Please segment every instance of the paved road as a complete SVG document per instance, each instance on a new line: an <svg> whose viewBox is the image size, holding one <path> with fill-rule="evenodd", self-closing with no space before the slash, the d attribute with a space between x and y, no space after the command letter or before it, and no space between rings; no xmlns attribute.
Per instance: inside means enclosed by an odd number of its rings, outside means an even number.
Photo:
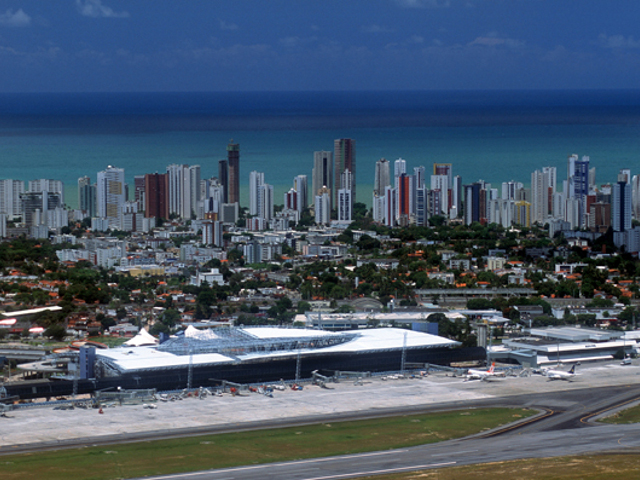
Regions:
<svg viewBox="0 0 640 480"><path fill-rule="evenodd" d="M597 425L588 421L602 412L640 400L640 385L622 385L571 389L466 400L451 401L446 403L389 408L329 415L300 417L266 422L210 426L131 433L114 436L49 441L24 445L11 445L0 448L0 455L27 451L153 439L262 428L269 428L341 420L350 420L380 416L428 412L458 408L501 406L539 408L541 413L536 421L529 419L516 428L510 426L470 438L406 449L275 464L248 466L208 472L198 472L160 477L168 479L247 479L273 477L281 479L324 480L354 477L379 473L397 472L516 459L568 455L609 450L614 451L640 447L640 426Z"/></svg>
<svg viewBox="0 0 640 480"><path fill-rule="evenodd" d="M595 417L605 411L640 400L640 385L626 385L618 387L593 388L542 394L507 397L502 399L503 405L541 408L543 412L534 420L527 419L521 426L511 426L469 438L404 449L263 465L247 466L227 469L154 477L158 479L185 480L262 479L270 477L286 480L329 480L398 472L519 459L549 457L608 451L623 451L633 448L640 448L640 425L606 425L589 422ZM425 410L435 410L445 408L496 405L496 399L431 406Z"/></svg>
<svg viewBox="0 0 640 480"><path fill-rule="evenodd" d="M503 405L541 408L543 412L534 420L527 420L519 427L510 426L475 437L404 449L263 465L256 465L210 471L154 477L158 479L185 480L199 480L262 479L272 477L284 480L329 480L463 465L519 459L552 457L606 451L623 451L632 448L640 448L640 425L605 425L595 424L589 421L605 411L640 400L640 385L625 385L620 387L592 388L543 394L506 397L500 400ZM496 405L496 399L431 406L426 410L434 410L455 407Z"/></svg>
<svg viewBox="0 0 640 480"><path fill-rule="evenodd" d="M592 428L542 432L520 435L503 435L489 439L483 438L449 441L431 445L398 450L281 463L157 477L151 478L178 480L222 480L239 479L248 480L270 478L282 480L327 480L399 472L527 458L536 458L578 454L589 452L612 450L619 451L631 447L640 448L640 425L624 426L600 426Z"/></svg>

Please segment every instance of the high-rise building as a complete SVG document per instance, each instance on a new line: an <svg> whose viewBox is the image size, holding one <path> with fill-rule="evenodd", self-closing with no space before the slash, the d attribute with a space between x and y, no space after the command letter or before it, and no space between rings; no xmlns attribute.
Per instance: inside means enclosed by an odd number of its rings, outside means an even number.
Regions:
<svg viewBox="0 0 640 480"><path fill-rule="evenodd" d="M82 188L86 186L91 184L90 177L88 176L78 177L78 183L77 181L78 189L78 205L81 210L82 208L81 204L82 202L81 193Z"/></svg>
<svg viewBox="0 0 640 480"><path fill-rule="evenodd" d="M329 192L330 199L334 189L333 168L333 156L332 152L324 151L316 151L314 154L314 164L312 176L312 197L315 198L322 189L326 188Z"/></svg>
<svg viewBox="0 0 640 480"><path fill-rule="evenodd" d="M481 184L477 182L470 185L465 185L464 188L465 195L464 210L464 221L465 225L469 225L475 222L480 222L480 196Z"/></svg>
<svg viewBox="0 0 640 480"><path fill-rule="evenodd" d="M350 188L352 194L351 199L354 203L356 199L356 183L357 179L356 172L356 157L355 140L353 139L343 138L334 140L334 170L335 180L334 185L340 185L340 176L345 170L349 170L351 173L352 184ZM336 203L337 203L337 191L333 196Z"/></svg>
<svg viewBox="0 0 640 480"><path fill-rule="evenodd" d="M352 218L352 202L350 185L352 184L352 178L351 173L347 168L341 176L340 183L341 188L338 191L338 201L337 206L338 212L338 220L344 222L351 222Z"/></svg>
<svg viewBox="0 0 640 480"><path fill-rule="evenodd" d="M258 187L257 217L261 218L267 221L271 220L274 216L274 189L273 185L263 184Z"/></svg>
<svg viewBox="0 0 640 480"><path fill-rule="evenodd" d="M450 212L451 218L456 218L462 214L463 191L462 180L461 175L456 175L453 179L452 192L452 196Z"/></svg>
<svg viewBox="0 0 640 480"><path fill-rule="evenodd" d="M423 186L416 189L415 194L415 222L417 226L427 226L428 222L427 197L427 189Z"/></svg>
<svg viewBox="0 0 640 480"><path fill-rule="evenodd" d="M384 207L385 211L384 218L385 226L392 227L396 226L397 202L396 189L390 186L385 188L384 201Z"/></svg>
<svg viewBox="0 0 640 480"><path fill-rule="evenodd" d="M531 221L540 225L544 225L549 215L549 180L550 182L549 175L540 170L536 170L531 175L531 200L532 206L531 217Z"/></svg>
<svg viewBox="0 0 640 480"><path fill-rule="evenodd" d="M605 233L611 225L611 204L602 202L595 202L590 205L589 214L589 228L593 231L603 233Z"/></svg>
<svg viewBox="0 0 640 480"><path fill-rule="evenodd" d="M253 171L250 173L249 184L249 214L253 216L258 215L258 198L259 194L258 191L259 187L264 184L264 173L262 172Z"/></svg>
<svg viewBox="0 0 640 480"><path fill-rule="evenodd" d="M410 177L405 173L401 173L396 181L397 185L396 191L397 199L396 203L397 207L397 214L396 219L399 223L408 221L410 214L411 195L410 188Z"/></svg>
<svg viewBox="0 0 640 480"><path fill-rule="evenodd" d="M521 182L512 181L507 182L503 182L502 185L501 198L507 200L517 200L518 191L525 187Z"/></svg>
<svg viewBox="0 0 640 480"><path fill-rule="evenodd" d="M134 201L138 202L139 207L142 208L145 204L145 175L135 175L134 178Z"/></svg>
<svg viewBox="0 0 640 480"><path fill-rule="evenodd" d="M0 214L5 214L9 216L10 219L21 215L22 207L20 196L25 190L25 186L23 181L6 179L7 180L0 180Z"/></svg>
<svg viewBox="0 0 640 480"><path fill-rule="evenodd" d="M323 186L315 197L314 208L315 206L315 221L317 224L328 225L331 220L331 205L330 192L328 188L324 187Z"/></svg>
<svg viewBox="0 0 640 480"><path fill-rule="evenodd" d="M447 188L450 189L453 183L452 164L448 163L433 163L433 175L443 175L447 177Z"/></svg>
<svg viewBox="0 0 640 480"><path fill-rule="evenodd" d="M401 174L405 174L406 172L406 162L403 158L399 158L394 161L394 188L397 188L397 180Z"/></svg>
<svg viewBox="0 0 640 480"><path fill-rule="evenodd" d="M59 195L63 206L64 204L64 186L62 180L44 179L39 179L35 180L28 181L28 192L48 192L60 194Z"/></svg>
<svg viewBox="0 0 640 480"><path fill-rule="evenodd" d="M153 173L144 175L145 202L144 205L145 216L149 218L153 217L166 219L169 218L168 174Z"/></svg>
<svg viewBox="0 0 640 480"><path fill-rule="evenodd" d="M184 219L189 219L195 214L200 197L200 186L201 178L199 165L190 166L184 165L172 164L167 167L168 201L169 215L174 214Z"/></svg>
<svg viewBox="0 0 640 480"><path fill-rule="evenodd" d="M284 210L288 210L299 211L300 205L301 205L300 196L298 192L295 188L291 188L289 191L284 194Z"/></svg>
<svg viewBox="0 0 640 480"><path fill-rule="evenodd" d="M58 192L49 192L45 190L33 191L22 193L20 197L22 204L23 222L29 227L40 225L48 225L48 212L62 207L62 195Z"/></svg>
<svg viewBox="0 0 640 480"><path fill-rule="evenodd" d="M296 209L300 212L308 208L308 183L306 175L299 175L294 178L293 189L298 193L297 197L298 208Z"/></svg>
<svg viewBox="0 0 640 480"><path fill-rule="evenodd" d="M449 177L446 175L441 175L435 174L431 176L431 190L438 191L440 196L440 205L443 210L436 215L443 215L447 216L449 213Z"/></svg>
<svg viewBox="0 0 640 480"><path fill-rule="evenodd" d="M375 167L374 190L374 194L378 196L382 196L386 187L391 185L390 168L390 163L386 158L382 158L377 161Z"/></svg>
<svg viewBox="0 0 640 480"><path fill-rule="evenodd" d="M584 156L579 160L576 154L568 156L567 167L567 187L566 202L575 201L575 205L567 212L575 217L573 221L568 218L566 220L572 222L577 221L578 223L573 227L578 226L582 227L586 226L586 214L588 210L586 203L586 198L590 190L590 181L589 156Z"/></svg>
<svg viewBox="0 0 640 480"><path fill-rule="evenodd" d="M79 207L84 217L88 217L92 218L96 216L97 212L97 190L95 184L83 184L79 189Z"/></svg>
<svg viewBox="0 0 640 480"><path fill-rule="evenodd" d="M411 177L411 200L410 213L413 215L417 214L416 209L417 209L418 195L418 190L421 188L425 188L425 173L426 171L424 166L414 167L414 173Z"/></svg>
<svg viewBox="0 0 640 480"><path fill-rule="evenodd" d="M208 220L203 222L202 227L202 243L206 245L213 245L217 247L221 247L224 246L223 239L223 225L221 221L214 221Z"/></svg>
<svg viewBox="0 0 640 480"><path fill-rule="evenodd" d="M385 198L384 194L382 195L377 195L373 194L372 203L372 218L374 222L381 223L385 223Z"/></svg>
<svg viewBox="0 0 640 480"><path fill-rule="evenodd" d="M347 189L339 189L338 192L338 206L337 204L338 221L343 222L352 222L352 209L351 194L351 190Z"/></svg>
<svg viewBox="0 0 640 480"><path fill-rule="evenodd" d="M634 175L632 178L632 208L633 216L636 220L640 220L640 175Z"/></svg>
<svg viewBox="0 0 640 480"><path fill-rule="evenodd" d="M631 185L624 180L626 177L622 173L618 178L618 182L612 185L612 195L611 209L612 223L612 227L615 232L623 232L631 229L632 221L632 214L631 210L632 204L632 198Z"/></svg>
<svg viewBox="0 0 640 480"><path fill-rule="evenodd" d="M96 186L91 184L90 177L86 176L78 178L78 208L82 213L84 217L96 217Z"/></svg>
<svg viewBox="0 0 640 480"><path fill-rule="evenodd" d="M240 197L240 146L232 140L227 147L228 175L228 203L239 203Z"/></svg>
<svg viewBox="0 0 640 480"><path fill-rule="evenodd" d="M124 169L108 166L106 170L98 172L96 188L97 212L98 217L108 219L110 224L116 224L119 220L119 213L121 205L126 201L125 192L125 184Z"/></svg>
<svg viewBox="0 0 640 480"><path fill-rule="evenodd" d="M514 223L526 227L531 227L531 218L530 214L531 210L531 203L526 201L515 201L515 208Z"/></svg>
<svg viewBox="0 0 640 480"><path fill-rule="evenodd" d="M228 183L228 177L229 173L228 162L227 160L220 160L218 166L218 179L219 183L222 187L223 192L223 196L222 203L228 203L228 190L229 192Z"/></svg>

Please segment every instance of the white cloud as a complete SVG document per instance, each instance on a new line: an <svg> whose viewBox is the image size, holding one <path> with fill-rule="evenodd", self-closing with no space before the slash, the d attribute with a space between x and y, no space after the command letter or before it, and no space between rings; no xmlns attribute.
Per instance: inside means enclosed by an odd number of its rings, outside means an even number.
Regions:
<svg viewBox="0 0 640 480"><path fill-rule="evenodd" d="M450 0L392 0L396 3L402 7L407 8L445 8L450 6Z"/></svg>
<svg viewBox="0 0 640 480"><path fill-rule="evenodd" d="M4 26L15 27L23 27L27 26L31 24L31 17L27 14L21 9L14 12L12 9L8 9L4 14L0 14L0 25Z"/></svg>
<svg viewBox="0 0 640 480"><path fill-rule="evenodd" d="M417 35L414 34L409 38L408 42L414 44L420 44L424 43L424 37Z"/></svg>
<svg viewBox="0 0 640 480"><path fill-rule="evenodd" d="M524 46L524 42L515 39L500 37L496 32L492 32L486 35L478 37L468 44L470 46L484 46L489 47L504 46L510 48L518 48Z"/></svg>
<svg viewBox="0 0 640 480"><path fill-rule="evenodd" d="M393 29L375 24L371 24L373 25L365 26L361 27L361 32L366 33L390 33L394 31Z"/></svg>
<svg viewBox="0 0 640 480"><path fill-rule="evenodd" d="M131 15L126 11L116 12L111 8L102 4L100 0L76 0L77 8L81 15L94 18L127 18Z"/></svg>
<svg viewBox="0 0 640 480"><path fill-rule="evenodd" d="M278 43L282 46L286 48L292 48L303 47L310 44L317 42L318 38L315 36L305 37L301 38L297 36L288 36L290 37L285 37L278 40Z"/></svg>
<svg viewBox="0 0 640 480"><path fill-rule="evenodd" d="M228 23L223 20L219 20L219 25L221 30L227 31L231 31L239 29L238 28L237 24L233 23Z"/></svg>
<svg viewBox="0 0 640 480"><path fill-rule="evenodd" d="M600 45L609 48L623 49L628 48L640 48L640 41L635 40L633 36L625 37L622 35L616 35L608 36L605 34L600 34L598 37L598 41Z"/></svg>
<svg viewBox="0 0 640 480"><path fill-rule="evenodd" d="M293 48L299 45L300 41L300 38L296 36L291 36L293 37L288 37L280 39L279 40L280 45L281 45L287 48Z"/></svg>

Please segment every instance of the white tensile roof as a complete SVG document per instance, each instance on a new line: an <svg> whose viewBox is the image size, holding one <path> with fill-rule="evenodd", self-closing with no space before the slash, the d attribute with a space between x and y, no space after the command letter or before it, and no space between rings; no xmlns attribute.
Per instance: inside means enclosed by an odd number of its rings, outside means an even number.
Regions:
<svg viewBox="0 0 640 480"><path fill-rule="evenodd" d="M154 345L158 344L158 340L147 332L143 327L137 335L126 342L122 345L136 347Z"/></svg>
<svg viewBox="0 0 640 480"><path fill-rule="evenodd" d="M301 337L302 338L343 335L344 334L355 335L352 340L321 348L301 348L299 352L310 358L313 354L335 353L362 353L407 348L430 348L459 346L459 342L426 333L395 328L385 328L365 329L337 332L308 329L298 329L270 327L250 328L243 329L251 335L264 340ZM297 351L256 352L245 354L237 354L236 358L217 353L195 353L191 355L178 355L151 347L144 346L137 348L116 348L97 352L99 356L108 359L122 371L145 370L159 368L183 367L189 364L190 356L193 366L229 363L246 360L264 359L295 355ZM216 334L209 330L202 332L190 326L185 332L185 336L210 340Z"/></svg>

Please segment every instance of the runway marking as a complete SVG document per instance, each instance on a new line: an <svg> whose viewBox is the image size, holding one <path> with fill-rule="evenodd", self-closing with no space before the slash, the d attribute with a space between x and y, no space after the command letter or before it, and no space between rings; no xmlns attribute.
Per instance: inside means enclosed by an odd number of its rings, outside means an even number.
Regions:
<svg viewBox="0 0 640 480"><path fill-rule="evenodd" d="M325 462L344 459L362 458L400 453L406 452L408 450L394 450L390 451L368 453L329 457L323 458L302 460L289 462L273 463L267 463L258 465L239 467L232 467L224 470L225 473L230 473L242 471L259 469L267 467L278 467L290 465L299 465L309 463L314 463ZM193 477L201 475L209 475L217 470L208 470L206 471L192 472L180 474L175 474L153 477L147 477L150 479L166 479L188 477Z"/></svg>
<svg viewBox="0 0 640 480"><path fill-rule="evenodd" d="M620 403L602 410L592 413L586 416L581 418L580 421L581 423L588 424L588 420L593 417L622 406L638 401L639 397L636 397L632 399L625 402Z"/></svg>
<svg viewBox="0 0 640 480"><path fill-rule="evenodd" d="M472 450L457 452L459 451L453 452L442 453L440 454L436 454L430 455L433 457L443 456L447 455L451 455L454 453L457 455L463 454L476 452L480 450L475 449L477 450Z"/></svg>
<svg viewBox="0 0 640 480"><path fill-rule="evenodd" d="M540 421L551 416L555 414L555 411L550 409L545 409L547 413L541 416L537 416L533 418L524 421L508 427L506 427L488 434L482 436L482 438L486 438L494 436L505 433L512 430L523 427L527 425L535 422Z"/></svg>
<svg viewBox="0 0 640 480"><path fill-rule="evenodd" d="M357 477L365 475L376 475L388 473L392 473L410 470L418 470L427 468L431 468L455 465L457 462L446 462L444 463L430 464L409 466L407 467L402 467L387 469L376 470L357 472L349 474L341 474L318 477L307 478L303 480L328 480L338 478L344 478Z"/></svg>
<svg viewBox="0 0 640 480"><path fill-rule="evenodd" d="M622 444L621 442L624 437L624 434L620 439L619 438L617 443L620 445L622 445Z"/></svg>

